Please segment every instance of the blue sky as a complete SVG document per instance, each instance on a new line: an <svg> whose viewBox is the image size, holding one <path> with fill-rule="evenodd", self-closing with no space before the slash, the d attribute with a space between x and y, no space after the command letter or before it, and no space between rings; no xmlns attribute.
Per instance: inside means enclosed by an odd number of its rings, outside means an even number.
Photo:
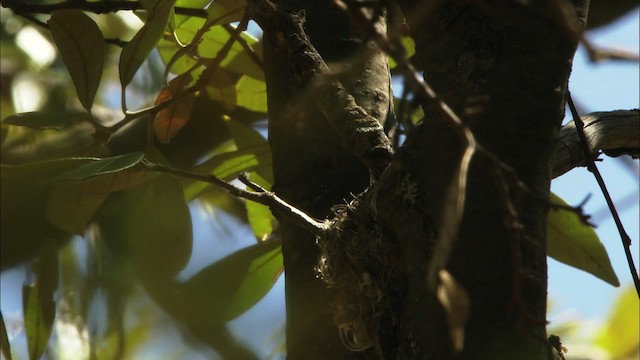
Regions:
<svg viewBox="0 0 640 360"><path fill-rule="evenodd" d="M574 99L585 112L640 108L639 82L639 63L611 61L593 64L588 61L585 51L581 47L575 57L573 70L569 85ZM586 273L569 267L549 259L549 296L554 305L550 314L550 319L553 325L554 316L561 319L568 311L583 318L601 318L606 317L618 290ZM581 202L587 194L593 194L585 209L587 213L599 215L593 219L597 227L596 230L605 246L622 286L629 286L632 282L620 239L611 216L604 215L606 206L604 199L593 176L583 167L572 171L555 180L552 184L552 190L571 204L575 205ZM604 161L597 165L603 175L614 202L630 204L621 210L622 221L632 241L632 253L638 267L639 215L638 160L634 161L631 167L627 166L619 159L614 159L603 156ZM637 10L612 25L603 29L590 32L586 35L594 44L611 47L620 47L637 52L639 41L639 23L640 11Z"/></svg>
<svg viewBox="0 0 640 360"><path fill-rule="evenodd" d="M639 80L640 76L638 64L611 61L597 64L590 63L581 48L575 58L570 87L575 100L585 112L640 108ZM615 288L588 274L549 259L549 296L553 305L548 316L552 326L560 324L568 318L578 316L584 319L605 319L619 289ZM230 327L260 353L268 355L281 339L273 336L284 329L285 308L283 298L284 286L282 276L272 291L256 307L232 322ZM631 205L624 208L621 213L623 222L633 242L632 252L638 267L639 218L638 177L638 161L634 162L635 170L631 170L619 160L605 157L603 162L598 164L614 200L618 202L624 201ZM185 273L194 273L198 267L210 262L212 258L202 259L197 255L212 253L207 245L215 232L229 239L218 242L216 254L222 255L248 245L254 241L250 231L242 232L223 214L219 214L218 221L208 219L210 214L195 206L191 206L195 229L194 258ZM584 169L580 167L553 181L552 190L571 204L578 204L589 194L593 195L585 208L588 213L603 214L605 206L604 200L593 177ZM638 52L639 10L610 26L586 35L596 44L604 46L619 46ZM610 216L601 215L594 218L598 233L608 252L614 268L623 286L630 285L631 279L619 237ZM19 293L23 279L14 272L2 275L2 307L5 320L17 315L21 310L20 300L10 293ZM190 353L189 359L206 358L205 353Z"/></svg>

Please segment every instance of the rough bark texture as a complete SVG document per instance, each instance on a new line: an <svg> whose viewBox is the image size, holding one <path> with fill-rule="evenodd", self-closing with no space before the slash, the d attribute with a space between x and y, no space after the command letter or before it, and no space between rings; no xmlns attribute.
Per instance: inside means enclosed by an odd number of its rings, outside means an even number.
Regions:
<svg viewBox="0 0 640 360"><path fill-rule="evenodd" d="M341 139L314 104L314 97L319 96L309 87L301 88L291 74L285 58L267 41L264 48L265 70L268 92L269 120L269 140L272 147L274 179L274 191L285 200L315 217L324 218L328 216L333 205L341 203L352 194L363 191L369 184L369 174L365 166L341 144ZM287 319L287 353L289 359L334 359L361 358L364 354L351 352L342 345L330 306L331 299L325 286L316 276L314 269L320 255L313 235L284 218L279 218L281 226L285 272ZM352 40L346 16L332 1L300 1L278 2L288 9L305 9L305 29L314 46L329 65L350 58L361 45ZM340 79L359 105L383 123L389 110L390 84L385 54L378 53L355 72Z"/></svg>
<svg viewBox="0 0 640 360"><path fill-rule="evenodd" d="M551 175L551 158L563 113L566 84L576 43L552 8L517 6L494 9L481 9L475 6L450 2L424 13L417 3L404 6L406 14L423 14L408 21L416 44L417 57L426 79L440 95L471 127L479 143L513 169L520 179L537 195L547 196ZM470 170L466 205L458 239L448 269L468 292L471 300L470 317L466 327L463 359L492 359L501 358L540 359L545 357L546 283L546 205L529 194L520 193L512 186L509 192L521 224L505 221L504 199L500 197L500 187L507 178L497 178L490 173L491 165L476 158ZM425 108L426 120L408 139L406 147L400 156L402 166L418 184L419 202L424 204L422 227L436 230L445 199L444 192L460 155L460 141L448 124L434 109ZM434 236L427 238L404 239L406 249L420 249L407 253L406 263L410 264L406 306L402 319L405 323L400 347L405 357L447 359L452 357L442 309L425 287L425 281L419 272Z"/></svg>
<svg viewBox="0 0 640 360"><path fill-rule="evenodd" d="M425 11L420 2L403 4L416 45L417 58L427 80L472 129L480 144L508 166L531 191L519 191L487 156L477 156L470 169L465 213L447 269L469 294L471 304L461 359L542 359L546 357L546 204L538 199L548 196L551 173L551 160L564 107L566 84L578 37L570 32L573 25L553 3L483 7L455 2L441 2ZM333 231L319 242L327 261L325 280L334 285L331 294L317 278L313 270L320 254L311 235L281 217L286 279L288 357L292 359L344 359L376 356L387 359L452 359L454 355L449 337L448 319L426 280L427 268L438 234L446 192L462 153L460 138L440 112L426 106L424 122L408 135L405 147L369 191L341 211ZM281 197L314 217L325 218L333 205L369 186L367 171L358 160L342 146L340 139L312 101L313 89L299 87L290 74L286 58L267 42L265 46L265 70L267 77L270 124L269 130L274 162L274 190ZM306 32L327 64L347 59L355 52L345 17L330 1L290 1L283 5L294 10L306 5ZM363 108L382 121L386 116L389 95L385 56L379 55L364 65L360 72L342 81ZM336 316L354 348L370 348L364 352L348 352L341 343L335 323ZM343 279L346 270L354 270Z"/></svg>

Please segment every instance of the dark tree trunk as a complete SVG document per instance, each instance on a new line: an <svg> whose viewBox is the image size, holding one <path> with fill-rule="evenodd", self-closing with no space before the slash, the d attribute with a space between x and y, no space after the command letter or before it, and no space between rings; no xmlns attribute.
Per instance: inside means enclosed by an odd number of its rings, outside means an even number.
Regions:
<svg viewBox="0 0 640 360"><path fill-rule="evenodd" d="M266 82L268 87L269 139L272 148L274 179L273 190L281 197L310 215L320 219L328 217L332 206L343 202L353 194L363 191L369 184L369 173L363 164L341 144L341 139L314 104L314 97L319 95L309 88L300 89L283 57L267 40L264 50ZM287 315L287 353L289 359L334 359L361 358L363 354L348 351L342 344L330 305L332 300L325 286L317 277L314 268L319 260L319 252L313 235L280 216L285 272L285 291ZM305 9L305 29L313 44L328 64L350 60L362 47L351 38L351 30L345 13L336 7L333 1L292 1L279 1L286 9ZM356 73L350 71L341 79L359 104L380 121L384 121L390 108L390 79L386 56L378 51L373 57L357 67Z"/></svg>
<svg viewBox="0 0 640 360"><path fill-rule="evenodd" d="M466 323L464 349L458 359L543 359L547 357L546 332L546 215L551 169L550 161L563 113L567 81L578 37L573 31L580 27L575 10L550 1L526 5L512 3L480 7L462 2L416 2L401 3L416 44L418 64L435 90L471 128L480 145L500 160L498 164L484 153L476 155L470 167L463 220L450 257L444 266L469 294L471 315ZM287 345L289 359L341 359L377 356L390 359L450 359L455 357L449 336L448 318L427 281L428 269L436 247L447 190L463 151L461 137L454 131L449 120L432 106L425 106L426 119L408 135L406 144L380 179L343 214L340 226L328 239L321 239L321 247L335 276L354 269L352 277L330 291L315 277L314 268L320 255L312 235L281 217L286 275ZM368 173L361 163L342 146L336 133L313 104L313 89L300 89L292 78L285 59L267 42L265 46L265 72L267 76L271 142L273 152L275 191L286 200L315 217L328 217L332 205L340 204L369 185ZM345 17L330 1L289 1L284 6L296 9L306 7L306 32L327 63L348 59L355 51ZM389 106L389 81L384 55L379 54L357 75L343 80L361 106L382 121ZM355 345L373 345L365 352L349 352L343 347L334 320L338 320L356 337ZM527 192L510 180L507 167L527 186Z"/></svg>
<svg viewBox="0 0 640 360"><path fill-rule="evenodd" d="M571 32L572 20L580 27L575 11L564 18L560 7L551 4L526 6L508 5L482 9L476 6L451 2L425 12L421 2L404 6L416 45L418 63L425 73L425 78L472 130L478 142L512 170L530 191L521 191L504 173L496 175L496 165L480 154L474 158L469 173L466 204L457 240L446 268L467 291L471 302L469 319L466 325L462 359L541 359L546 357L546 219L548 207L542 200L548 197L551 169L550 160L563 114L567 83L571 62L577 43L577 36ZM397 216L388 216L385 225L401 237L408 274L406 297L397 317L402 323L398 340L401 354L406 358L450 359L453 355L448 337L447 318L432 292L427 289L425 276L430 254L433 248L446 199L445 194L461 155L461 138L452 130L451 123L432 107L425 107L425 122L410 135L393 171L408 174L418 185L418 210L421 222L413 232L422 236L403 236L409 232ZM505 201L512 201L517 218L510 218ZM501 196L502 187L507 187L506 196Z"/></svg>

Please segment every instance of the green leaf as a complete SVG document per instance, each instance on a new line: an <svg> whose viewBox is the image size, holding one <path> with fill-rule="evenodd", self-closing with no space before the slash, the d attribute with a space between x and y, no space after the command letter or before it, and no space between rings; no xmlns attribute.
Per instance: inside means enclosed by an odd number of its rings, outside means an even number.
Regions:
<svg viewBox="0 0 640 360"><path fill-rule="evenodd" d="M252 201L245 201L246 206L247 216L250 225L256 238L260 240L264 240L273 232L273 225L276 220L268 206L263 205ZM263 178L256 173L251 173L249 176L250 180L256 183L266 189L270 189L271 185L268 181Z"/></svg>
<svg viewBox="0 0 640 360"><path fill-rule="evenodd" d="M0 347L2 354L6 360L12 360L10 345L8 338L5 324L3 316L1 312L0 313Z"/></svg>
<svg viewBox="0 0 640 360"><path fill-rule="evenodd" d="M87 225L92 219L97 211L107 198L110 193L134 187L157 175L140 169L131 168L123 171L97 176L82 180L72 180L57 182L53 188L47 202L45 215L48 222L60 229L72 234L83 235Z"/></svg>
<svg viewBox="0 0 640 360"><path fill-rule="evenodd" d="M49 302L41 303L40 288L36 284L32 285L23 285L23 290L22 294L23 300L24 324L27 341L28 350L30 359L38 359L43 355L50 337L55 313L55 305L53 301Z"/></svg>
<svg viewBox="0 0 640 360"><path fill-rule="evenodd" d="M271 164L271 154L269 144L263 135L262 135L254 128L229 118L226 120L226 124L235 143L238 149L242 149L260 147L266 146L267 148L266 153L261 160L260 164ZM273 176L271 166L266 167L264 166L253 169L269 183L273 183Z"/></svg>
<svg viewBox="0 0 640 360"><path fill-rule="evenodd" d="M105 43L102 33L94 21L80 10L61 10L53 12L48 22L54 42L60 51L63 60L73 80L80 102L87 111L91 109L101 79L105 55Z"/></svg>
<svg viewBox="0 0 640 360"><path fill-rule="evenodd" d="M640 303L636 292L634 286L627 286L619 296L615 303L606 325L598 336L597 343L607 350L614 359L634 358L638 353L638 349L640 345L638 334L640 314Z"/></svg>
<svg viewBox="0 0 640 360"><path fill-rule="evenodd" d="M11 115L4 119L3 123L18 126L22 126L36 130L43 130L47 129L60 130L66 126L75 122L89 119L92 115L82 112L26 112Z"/></svg>
<svg viewBox="0 0 640 360"><path fill-rule="evenodd" d="M206 92L210 99L220 102L227 111L233 111L236 106L237 98L235 86L235 83L229 73L222 68L217 67L211 71L206 71L210 69L204 70L201 76L206 76L208 81L207 80Z"/></svg>
<svg viewBox="0 0 640 360"><path fill-rule="evenodd" d="M53 294L57 288L58 284L58 270L57 247L53 239L49 239L44 242L42 250L38 259L34 265L36 280L34 284L28 285L23 285L23 302L24 324L27 341L28 350L30 359L39 359L43 354L47 346L51 333L55 316L55 302L53 299Z"/></svg>
<svg viewBox="0 0 640 360"><path fill-rule="evenodd" d="M111 194L96 216L102 238L117 254L131 260L146 289L151 292L161 291L161 288L172 281L179 271L185 267L191 255L192 245L192 227L189 209L185 203L181 183L176 179L167 175L161 175L151 181L134 188Z"/></svg>
<svg viewBox="0 0 640 360"><path fill-rule="evenodd" d="M183 51L183 46L173 39L167 37L161 39L158 43L158 48L161 58L165 64L172 63L171 72L177 74L182 74L190 70L197 61L195 55L190 55ZM232 46L227 57L221 61L220 66L230 71L241 74L247 73L251 76L260 76L260 79L264 79L262 69L258 67L239 42L235 42ZM197 54L203 58L214 58L229 39L231 35L221 26L213 26L203 35L202 40L197 47ZM176 27L175 35L181 44L186 44L190 43L196 34L205 25L205 19L192 17L187 19ZM248 33L244 32L240 36L250 45L256 44L257 40ZM171 60L177 52L181 52L179 59Z"/></svg>
<svg viewBox="0 0 640 360"><path fill-rule="evenodd" d="M260 146L264 145L268 143L265 137L260 134L257 130L252 127L239 122L229 118L226 119L226 124L235 143L238 149L243 149L251 147Z"/></svg>
<svg viewBox="0 0 640 360"><path fill-rule="evenodd" d="M548 237L547 244L548 256L568 265L585 271L597 277L614 286L619 286L619 281L612 267L606 250L592 227L583 223L578 215L570 211L561 209L551 209L548 216ZM552 192L551 197L552 203L568 206L566 202Z"/></svg>
<svg viewBox="0 0 640 360"><path fill-rule="evenodd" d="M207 9L208 15L206 23L210 26L240 21L244 13L247 6L246 0L215 0L209 8Z"/></svg>
<svg viewBox="0 0 640 360"><path fill-rule="evenodd" d="M406 57L408 58L412 57L415 53L415 44L414 40L410 37L409 36L406 36L402 37L401 42L405 50ZM394 68L398 65L397 64L393 58L389 57L388 59L389 65L390 70Z"/></svg>
<svg viewBox="0 0 640 360"><path fill-rule="evenodd" d="M231 60L225 63L225 68L236 73L245 75L264 82L265 80L264 71L261 64L262 58L262 41L253 40L247 41L247 45L249 45L260 63L256 63L256 61L246 50L237 54L231 58Z"/></svg>
<svg viewBox="0 0 640 360"><path fill-rule="evenodd" d="M230 180L236 177L239 173L247 171L259 171L260 174L265 173L270 174L271 164L271 154L269 145L266 144L245 148L244 149L225 153L213 157L204 163L198 166L194 171L201 173L209 173L225 180ZM203 182L192 182L185 190L186 199L190 201L202 194L208 189L214 186Z"/></svg>
<svg viewBox="0 0 640 360"><path fill-rule="evenodd" d="M269 292L282 270L282 255L280 249L280 241L273 240L256 244L232 254L208 266L182 284L182 290L187 312L187 321L189 325L197 329L206 329L226 322L238 316L253 306Z"/></svg>
<svg viewBox="0 0 640 360"><path fill-rule="evenodd" d="M96 176L110 174L120 172L131 168L138 164L144 157L144 152L135 152L133 153L100 159L95 159L88 163L65 172L55 177L52 181L70 180L73 179L81 180Z"/></svg>
<svg viewBox="0 0 640 360"><path fill-rule="evenodd" d="M124 89L133 78L138 69L145 60L161 38L167 26L175 0L160 0L155 10L149 16L146 23L123 49L120 57L119 68L121 85Z"/></svg>
<svg viewBox="0 0 640 360"><path fill-rule="evenodd" d="M177 0L175 4L176 7L185 7L197 9L202 9L206 7L212 0ZM175 20L176 28L181 26L185 22L193 17L187 15L183 15L175 14Z"/></svg>
<svg viewBox="0 0 640 360"><path fill-rule="evenodd" d="M264 81L257 80L251 77L243 76L236 85L237 99L237 106L243 107L249 110L257 112L267 113L267 107L266 84Z"/></svg>

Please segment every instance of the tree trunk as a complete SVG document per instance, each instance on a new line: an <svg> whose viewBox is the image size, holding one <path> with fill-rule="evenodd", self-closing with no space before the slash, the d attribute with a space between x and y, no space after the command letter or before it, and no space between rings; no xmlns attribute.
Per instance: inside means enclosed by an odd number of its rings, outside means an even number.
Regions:
<svg viewBox="0 0 640 360"><path fill-rule="evenodd" d="M433 106L424 106L425 120L408 134L406 144L376 183L354 201L338 210L336 224L326 239L318 239L325 265L322 273L331 290L315 278L314 268L320 255L312 235L281 217L286 277L287 345L289 359L338 359L370 357L416 359L452 359L455 355L450 336L450 319L427 280L430 263L439 262L468 293L471 315L464 325L464 346L459 359L546 359L546 219L551 172L551 159L563 114L566 86L579 29L584 23L583 3L577 7L580 11L550 2L522 5L508 3L482 7L461 2L403 2L402 6L415 42L418 62L426 79L470 128L483 149L472 161L468 177L464 215L449 258L438 253L438 239L450 184L461 159L463 141L447 119ZM332 205L340 204L369 186L367 170L340 143L340 139L310 100L315 96L312 86L300 89L290 74L286 58L267 42L265 48L270 123L269 134L273 152L275 193L316 218L328 217ZM306 6L306 32L327 63L348 59L354 52L345 16L329 1L290 1L283 5L294 10ZM376 54L358 75L341 79L361 106L381 121L387 116L390 94L384 54ZM348 352L342 342L355 349L370 349L364 352ZM512 179L514 174L526 190Z"/></svg>
<svg viewBox="0 0 640 360"><path fill-rule="evenodd" d="M546 356L546 219L548 207L542 199L548 198L551 175L551 159L563 114L566 88L571 62L577 43L577 35L570 33L572 21L579 23L573 8L569 18L562 17L561 6L545 5L498 5L492 8L449 2L424 12L421 2L404 5L405 14L414 14L408 21L416 46L417 59L425 74L425 78L472 130L478 142L512 170L530 190L524 192L511 182L504 171L496 171L496 164L479 154L474 158L468 177L467 197L462 221L447 269L468 293L471 302L469 319L466 325L462 359L494 359L498 358L541 359ZM401 312L400 352L406 358L450 359L453 354L447 335L447 318L439 303L425 285L425 271L429 254L433 248L446 199L445 194L461 155L461 139L451 128L450 122L432 107L426 107L424 124L408 137L407 144L399 157L401 167L418 185L418 203L422 204L420 232L428 237L404 239L401 243L407 251L404 263L410 264L405 305ZM403 222L392 218L387 226L397 230ZM514 212L510 214L505 202L511 202Z"/></svg>
<svg viewBox="0 0 640 360"><path fill-rule="evenodd" d="M268 93L269 123L269 139L272 149L274 180L273 190L282 198L310 215L320 219L329 217L333 205L342 203L353 194L361 192L369 185L369 174L365 166L341 143L341 139L314 104L314 97L318 96L311 86L301 89L295 80L283 55L266 40L264 50L265 70ZM332 359L363 358L363 354L348 351L342 344L330 305L331 299L326 287L317 277L314 269L319 259L319 251L315 243L315 236L276 213L281 227L285 273L285 292L287 316L287 359ZM361 46L352 40L350 27L345 13L336 7L334 2L329 0L318 1L292 0L277 3L288 9L305 11L305 30L318 51L329 65L343 61L348 62ZM385 53L378 51L364 63L339 78L361 106L382 123L386 119L390 106L390 77Z"/></svg>

